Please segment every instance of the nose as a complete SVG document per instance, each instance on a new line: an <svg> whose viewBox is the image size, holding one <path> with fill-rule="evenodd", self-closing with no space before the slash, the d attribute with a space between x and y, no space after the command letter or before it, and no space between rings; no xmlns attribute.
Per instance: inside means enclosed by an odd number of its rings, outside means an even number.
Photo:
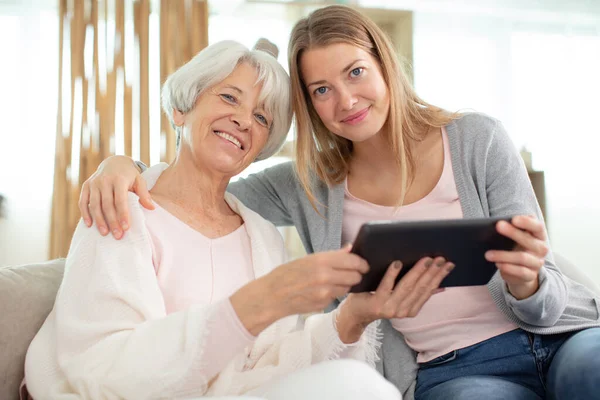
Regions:
<svg viewBox="0 0 600 400"><path fill-rule="evenodd" d="M241 107L231 116L232 122L237 126L239 130L244 131L249 130L251 126L252 122L252 112Z"/></svg>
<svg viewBox="0 0 600 400"><path fill-rule="evenodd" d="M345 87L343 87L338 90L339 96L339 104L342 110L345 111L351 110L357 102L358 100L352 91Z"/></svg>

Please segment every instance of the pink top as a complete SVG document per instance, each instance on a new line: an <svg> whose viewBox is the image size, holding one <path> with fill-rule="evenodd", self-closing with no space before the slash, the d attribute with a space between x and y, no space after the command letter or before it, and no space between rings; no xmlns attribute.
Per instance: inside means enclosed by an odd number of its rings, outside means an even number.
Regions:
<svg viewBox="0 0 600 400"><path fill-rule="evenodd" d="M426 362L456 349L467 347L516 328L497 308L486 286L448 288L442 292L434 295L426 302L417 316L413 318L392 319L392 326L403 334L408 345L418 353L417 362ZM369 221L382 220L416 220L457 219L463 217L461 206L454 179L446 130L442 128L444 155L444 162L442 174L434 189L421 200L398 208L376 205L355 197L349 192L346 184L342 231L342 243L352 242L362 224Z"/></svg>
<svg viewBox="0 0 600 400"><path fill-rule="evenodd" d="M153 260L159 286L164 299L167 314L183 310L193 305L206 305L218 303L217 313L222 316L216 319L205 339L205 348L204 359L207 365L214 365L217 372L230 361L230 355L221 350L227 348L242 348L252 343L255 338L248 332L239 319L228 298L239 288L254 279L250 240L244 225L224 236L212 239L206 237L180 220L154 202L156 208L153 212L143 209L153 246Z"/></svg>

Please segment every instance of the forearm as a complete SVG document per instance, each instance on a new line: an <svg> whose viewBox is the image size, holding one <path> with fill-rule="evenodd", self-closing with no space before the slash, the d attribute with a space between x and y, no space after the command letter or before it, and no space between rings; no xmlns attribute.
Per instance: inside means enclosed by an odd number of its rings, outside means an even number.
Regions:
<svg viewBox="0 0 600 400"><path fill-rule="evenodd" d="M375 362L378 358L377 353L380 346L379 321L374 321L366 325L355 326L351 331L352 335L347 335L339 331L339 315L336 310L329 313L312 315L307 319L304 329L309 332L312 337L313 347L313 363L340 358L351 358L366 362L374 366Z"/></svg>
<svg viewBox="0 0 600 400"><path fill-rule="evenodd" d="M551 326L555 324L564 311L564 306L567 288L560 272L544 267L540 270L539 281L539 286L536 292L532 295L526 298L520 300L511 294L506 284L503 285L503 290L506 302L516 316L522 321L528 324L536 326Z"/></svg>
<svg viewBox="0 0 600 400"><path fill-rule="evenodd" d="M232 308L242 324L251 335L256 336L277 320L289 315L283 307L285 304L277 299L265 286L264 278L252 281L241 288L237 291L229 298Z"/></svg>

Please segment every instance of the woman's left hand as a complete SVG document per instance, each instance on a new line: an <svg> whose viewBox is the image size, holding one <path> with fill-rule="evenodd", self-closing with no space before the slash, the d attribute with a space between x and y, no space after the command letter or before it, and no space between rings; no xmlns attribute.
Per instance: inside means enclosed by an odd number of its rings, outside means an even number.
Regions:
<svg viewBox="0 0 600 400"><path fill-rule="evenodd" d="M543 266L549 249L546 243L547 236L544 224L531 216L515 216L511 222L501 221L497 223L496 228L499 233L514 240L517 245L515 249L510 251L493 250L486 252L485 256L488 261L495 263L512 296L519 300L527 298L534 294L539 288L539 271Z"/></svg>

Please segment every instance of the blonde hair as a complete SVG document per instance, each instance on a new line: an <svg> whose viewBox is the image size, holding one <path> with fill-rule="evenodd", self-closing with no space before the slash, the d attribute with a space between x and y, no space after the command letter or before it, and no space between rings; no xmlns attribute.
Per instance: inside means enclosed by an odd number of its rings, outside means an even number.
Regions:
<svg viewBox="0 0 600 400"><path fill-rule="evenodd" d="M292 106L295 113L297 134L296 153L296 170L299 179L314 209L318 211L313 190L315 176L330 186L341 183L347 176L353 148L351 141L330 132L319 118L300 74L300 59L304 51L339 43L344 43L359 47L369 53L379 62L382 74L389 92L390 106L388 118L383 127L401 172L401 196L398 202L398 207L402 205L405 195L414 175L414 158L406 138L421 140L431 127L442 127L454 119L455 115L427 103L417 96L406 75L402 70L399 59L389 38L373 21L350 7L338 5L333 5L319 9L297 22L291 33L288 55L292 88Z"/></svg>

